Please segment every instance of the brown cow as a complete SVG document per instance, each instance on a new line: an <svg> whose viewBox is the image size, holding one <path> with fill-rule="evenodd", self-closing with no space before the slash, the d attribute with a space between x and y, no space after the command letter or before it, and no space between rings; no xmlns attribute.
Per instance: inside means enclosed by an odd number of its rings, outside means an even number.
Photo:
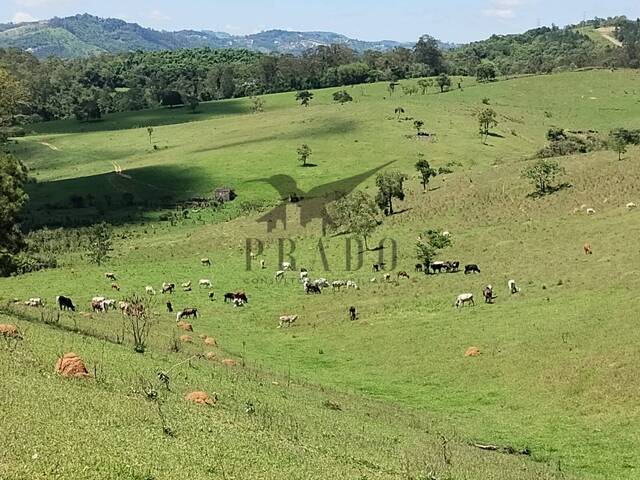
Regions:
<svg viewBox="0 0 640 480"><path fill-rule="evenodd" d="M583 247L585 255L589 255L593 254L592 249L590 243L585 243Z"/></svg>

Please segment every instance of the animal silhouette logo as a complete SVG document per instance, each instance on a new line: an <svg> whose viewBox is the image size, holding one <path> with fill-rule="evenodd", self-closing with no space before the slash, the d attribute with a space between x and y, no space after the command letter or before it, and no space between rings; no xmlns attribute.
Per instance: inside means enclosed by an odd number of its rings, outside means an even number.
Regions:
<svg viewBox="0 0 640 480"><path fill-rule="evenodd" d="M358 175L321 185L313 188L307 192L302 191L291 176L279 174L266 178L253 180L249 182L264 182L269 184L281 195L281 203L266 214L258 219L258 223L266 223L268 233L272 232L280 221L285 231L287 228L287 204L292 203L297 204L300 209L300 224L304 228L315 219L322 219L322 234L325 235L326 229L332 222L326 208L328 204L350 193L360 184L381 170L395 162L391 161Z"/></svg>

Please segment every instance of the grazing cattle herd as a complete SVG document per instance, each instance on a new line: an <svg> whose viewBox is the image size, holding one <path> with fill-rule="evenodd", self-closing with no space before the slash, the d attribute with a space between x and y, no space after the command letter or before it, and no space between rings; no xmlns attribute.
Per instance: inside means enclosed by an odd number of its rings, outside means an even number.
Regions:
<svg viewBox="0 0 640 480"><path fill-rule="evenodd" d="M343 290L359 290L358 284L353 280L336 280L329 282L325 277L312 280L307 269L301 268L298 277L306 295L321 295L324 289L331 287L334 294ZM105 314L110 310L120 310L123 315L134 315L140 313L141 306L122 301L116 304L116 300L96 295L89 303L92 312ZM460 260L436 261L415 264L415 271L429 275L438 275L444 272L453 274L460 271ZM224 293L223 299L224 303L230 303L237 307L243 307L249 303L247 294L243 292ZM455 299L454 308L459 309L465 306L475 306L474 293L462 293ZM56 299L56 304L61 311L76 312L76 307L70 297L59 295ZM198 308L188 307L177 311L176 322L191 318L198 319ZM274 278L279 285L289 273L295 269L291 263L283 262L280 270L276 271ZM493 304L497 298L492 285L486 285L481 292L486 304ZM280 316L278 328L290 327L299 319L298 315L289 314ZM214 302L213 282L208 278L198 280L199 289L206 288L209 300ZM391 273L384 272L386 265L381 262L372 265L373 273L381 273L385 282L392 282ZM112 272L106 272L103 277L111 281L111 289L120 292L120 284L116 283L118 277ZM480 267L474 263L464 265L464 275L481 274ZM177 284L166 282L161 285L161 293L165 295L174 294ZM29 307L43 307L45 304L43 298L33 297L23 303ZM520 292L515 280L511 279L507 282L508 294L514 295ZM410 274L401 269L396 275L395 285L399 285L402 279L411 280ZM348 318L353 321L359 318L357 309L353 305L348 308ZM184 292L192 292L192 281L180 284ZM585 255L592 255L593 251L590 243L585 243L583 247ZM146 286L144 290L147 296L157 295L153 286ZM210 258L203 258L199 260L203 267L211 267ZM169 300L166 304L167 312L174 313L173 303ZM627 209L635 209L635 204L629 202ZM265 268L265 260L260 260L261 269ZM374 277L370 283L377 283L378 279ZM255 260L257 256L252 254L251 258Z"/></svg>

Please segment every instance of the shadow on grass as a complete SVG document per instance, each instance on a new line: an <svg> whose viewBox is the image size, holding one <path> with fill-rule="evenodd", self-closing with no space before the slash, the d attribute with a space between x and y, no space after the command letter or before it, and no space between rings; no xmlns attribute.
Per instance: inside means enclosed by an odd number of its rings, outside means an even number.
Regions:
<svg viewBox="0 0 640 480"><path fill-rule="evenodd" d="M202 103L198 112L194 115L189 108L181 107L171 108L167 107L131 112L121 112L107 115L101 122L81 123L75 120L63 120L40 123L33 126L34 133L39 135L52 134L95 132L130 129L186 123L206 120L220 116L249 113L249 107L243 99L227 100Z"/></svg>
<svg viewBox="0 0 640 480"><path fill-rule="evenodd" d="M92 176L31 184L27 188L30 200L23 226L30 229L46 226L52 227L69 226L84 226L106 221L116 225L137 222L151 212L174 208L177 204L211 191L217 183L207 172L199 168L187 168L176 166L151 166L126 171L122 176L112 172Z"/></svg>
<svg viewBox="0 0 640 480"><path fill-rule="evenodd" d="M241 147L257 143L268 142L280 140L281 141L298 140L303 137L342 135L348 134L356 129L356 122L347 120L333 122L328 126L313 130L307 128L291 131L284 133L252 137L238 141L219 144L211 147L194 150L188 153L195 154L206 153L236 147ZM306 164L309 166L316 166L313 164Z"/></svg>
<svg viewBox="0 0 640 480"><path fill-rule="evenodd" d="M558 192L564 190L569 189L573 187L570 183L563 183L557 186L549 187L546 190L533 192L527 195L530 198L541 198Z"/></svg>

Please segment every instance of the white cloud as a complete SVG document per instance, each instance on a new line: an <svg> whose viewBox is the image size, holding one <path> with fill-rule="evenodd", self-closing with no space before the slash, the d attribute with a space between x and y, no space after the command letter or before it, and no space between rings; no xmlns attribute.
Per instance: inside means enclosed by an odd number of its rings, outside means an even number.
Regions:
<svg viewBox="0 0 640 480"><path fill-rule="evenodd" d="M12 22L14 23L33 22L39 20L30 14L25 12L17 12L13 15Z"/></svg>
<svg viewBox="0 0 640 480"><path fill-rule="evenodd" d="M491 0L488 8L485 9L481 12L486 16L502 19L510 19L516 17L518 8L522 6L526 2L523 0Z"/></svg>
<svg viewBox="0 0 640 480"><path fill-rule="evenodd" d="M155 10L150 11L149 18L155 21L166 21L171 20L171 17L165 14L159 10L155 9Z"/></svg>

